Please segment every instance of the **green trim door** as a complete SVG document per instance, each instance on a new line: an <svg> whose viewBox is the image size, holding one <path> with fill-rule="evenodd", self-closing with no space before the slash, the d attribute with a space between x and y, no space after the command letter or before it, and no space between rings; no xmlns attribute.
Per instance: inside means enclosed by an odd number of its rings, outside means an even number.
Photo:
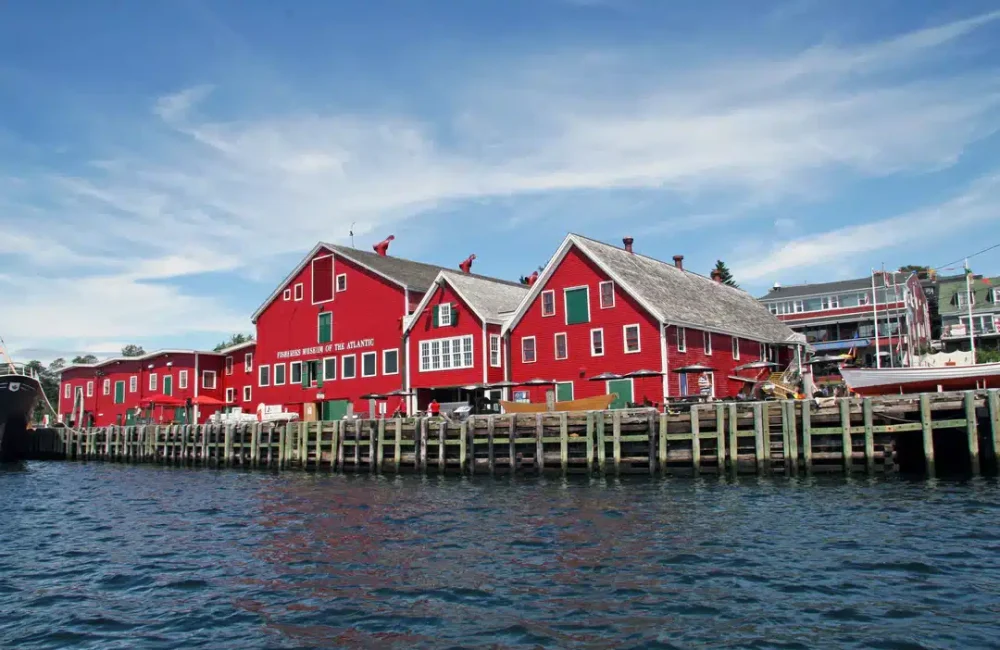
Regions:
<svg viewBox="0 0 1000 650"><path fill-rule="evenodd" d="M328 343L332 342L332 330L333 326L332 321L332 312L320 312L318 316L318 343Z"/></svg>
<svg viewBox="0 0 1000 650"><path fill-rule="evenodd" d="M620 380L609 380L607 386L608 394L617 394L616 399L611 403L610 408L615 409L625 409L628 403L633 401L633 385L631 379L622 379Z"/></svg>
<svg viewBox="0 0 1000 650"><path fill-rule="evenodd" d="M350 404L350 400L333 400L323 402L321 408L321 419L325 421L338 420L342 419L348 412L348 408Z"/></svg>
<svg viewBox="0 0 1000 650"><path fill-rule="evenodd" d="M573 382L563 382L559 383L556 383L556 401L561 402L572 401L574 398L574 386Z"/></svg>
<svg viewBox="0 0 1000 650"><path fill-rule="evenodd" d="M125 381L115 381L114 400L114 404L124 404L125 400Z"/></svg>
<svg viewBox="0 0 1000 650"><path fill-rule="evenodd" d="M586 323L590 321L589 306L589 290L585 287L574 289L569 289L565 291L566 316L566 321L568 325Z"/></svg>
<svg viewBox="0 0 1000 650"><path fill-rule="evenodd" d="M187 411L186 407L176 407L174 413L174 420L179 424L187 424Z"/></svg>
<svg viewBox="0 0 1000 650"><path fill-rule="evenodd" d="M168 375L163 377L163 390L162 394L166 396L171 396L173 387L173 377Z"/></svg>

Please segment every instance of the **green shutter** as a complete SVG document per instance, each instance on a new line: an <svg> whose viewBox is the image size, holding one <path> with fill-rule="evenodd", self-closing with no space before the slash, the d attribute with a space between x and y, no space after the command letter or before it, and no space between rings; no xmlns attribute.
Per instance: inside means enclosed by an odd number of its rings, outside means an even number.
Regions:
<svg viewBox="0 0 1000 650"><path fill-rule="evenodd" d="M633 401L632 388L632 384L631 380L626 379L624 380L612 380L608 382L608 394L617 394L617 398L611 403L610 408L615 409L619 409L626 408L628 402Z"/></svg>
<svg viewBox="0 0 1000 650"><path fill-rule="evenodd" d="M322 372L321 363L320 361L313 361L309 363L312 367L313 373L316 379L317 385L318 388L322 388L324 380L324 373Z"/></svg>
<svg viewBox="0 0 1000 650"><path fill-rule="evenodd" d="M125 401L125 381L117 381L115 384L114 404L123 404Z"/></svg>
<svg viewBox="0 0 1000 650"><path fill-rule="evenodd" d="M310 384L309 375L309 363L305 362L301 364L301 377L302 381L301 384L303 388L308 388Z"/></svg>
<svg viewBox="0 0 1000 650"><path fill-rule="evenodd" d="M318 343L327 343L332 342L332 312L321 312L318 316Z"/></svg>
<svg viewBox="0 0 1000 650"><path fill-rule="evenodd" d="M586 288L566 290L565 294L567 315L567 324L579 324L589 322L589 315L588 292Z"/></svg>
<svg viewBox="0 0 1000 650"><path fill-rule="evenodd" d="M432 306L432 325L435 329L439 327L439 311L438 306Z"/></svg>
<svg viewBox="0 0 1000 650"><path fill-rule="evenodd" d="M172 376L166 376L163 380L163 395L168 396L172 396Z"/></svg>
<svg viewBox="0 0 1000 650"><path fill-rule="evenodd" d="M458 322L458 308L453 305L451 309L451 322L452 326L456 326Z"/></svg>
<svg viewBox="0 0 1000 650"><path fill-rule="evenodd" d="M563 402L573 400L574 388L573 382L556 383L556 402Z"/></svg>

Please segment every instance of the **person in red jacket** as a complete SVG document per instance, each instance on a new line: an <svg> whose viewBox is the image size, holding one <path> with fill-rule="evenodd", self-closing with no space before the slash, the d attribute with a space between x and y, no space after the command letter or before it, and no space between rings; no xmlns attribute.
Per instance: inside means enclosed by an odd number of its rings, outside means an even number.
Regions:
<svg viewBox="0 0 1000 650"><path fill-rule="evenodd" d="M437 399L432 399L428 406L428 413L432 416L438 416L440 413L440 404L435 400Z"/></svg>

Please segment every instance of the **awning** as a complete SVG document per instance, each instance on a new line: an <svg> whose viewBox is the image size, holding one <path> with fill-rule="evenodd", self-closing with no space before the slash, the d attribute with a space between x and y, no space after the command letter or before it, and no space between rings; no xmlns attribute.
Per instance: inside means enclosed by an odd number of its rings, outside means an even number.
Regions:
<svg viewBox="0 0 1000 650"><path fill-rule="evenodd" d="M814 350L819 351L828 351L833 350L848 349L856 347L867 347L871 345L871 342L867 339L851 339L849 340L818 343L812 343Z"/></svg>

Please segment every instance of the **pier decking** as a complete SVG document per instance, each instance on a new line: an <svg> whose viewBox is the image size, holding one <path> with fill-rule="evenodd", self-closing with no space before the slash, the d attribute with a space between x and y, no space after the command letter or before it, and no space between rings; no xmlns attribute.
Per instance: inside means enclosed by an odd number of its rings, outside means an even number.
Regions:
<svg viewBox="0 0 1000 650"><path fill-rule="evenodd" d="M725 402L699 405L686 414L662 414L653 409L479 416L458 424L439 418L319 421L287 424L136 426L73 430L61 428L36 431L33 440L33 456L77 460L354 472L420 472L486 474L517 472L690 474L705 473L755 474L831 472L891 473L902 470L936 474L939 454L974 475L1000 467L1000 395L993 391L837 400L832 407L819 408L813 401Z"/></svg>

